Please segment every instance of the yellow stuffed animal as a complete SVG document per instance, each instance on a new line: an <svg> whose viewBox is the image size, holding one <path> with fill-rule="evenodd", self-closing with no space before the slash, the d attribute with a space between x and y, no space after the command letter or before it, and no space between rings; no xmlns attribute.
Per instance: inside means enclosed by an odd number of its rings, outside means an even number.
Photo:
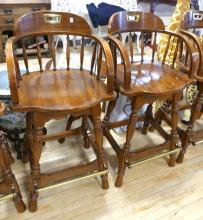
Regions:
<svg viewBox="0 0 203 220"><path fill-rule="evenodd" d="M185 15L190 8L190 0L178 0L173 14L170 20L169 24L166 29L170 31L176 32L180 29L181 21L184 19ZM159 43L158 50L158 59L161 61L163 58L165 50L168 40L168 36L164 35L162 35L162 36ZM170 56L172 59L175 46L174 44L177 42L173 42L169 47L169 56L165 58L170 64ZM155 112L162 104L162 102L156 102L155 107Z"/></svg>
<svg viewBox="0 0 203 220"><path fill-rule="evenodd" d="M181 21L184 19L185 15L189 9L190 7L190 0L178 0L176 6L175 10L170 20L169 24L166 29L170 31L176 32L180 29ZM166 35L163 35L160 41L158 49L158 56L159 60L162 60L164 53L164 52L168 39ZM175 49L174 45L170 45L169 51L170 50L173 50L174 47ZM172 52L174 51L170 51ZM170 52L169 54L171 54Z"/></svg>

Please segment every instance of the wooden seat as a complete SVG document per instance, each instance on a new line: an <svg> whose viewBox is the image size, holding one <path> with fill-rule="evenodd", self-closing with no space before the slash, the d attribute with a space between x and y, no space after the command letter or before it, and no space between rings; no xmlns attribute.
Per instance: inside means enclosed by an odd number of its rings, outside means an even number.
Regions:
<svg viewBox="0 0 203 220"><path fill-rule="evenodd" d="M122 90L123 94L131 96L135 95L143 94L141 93L158 95L161 93L166 93L170 94L174 93L174 91L182 90L184 87L187 82L188 84L188 76L184 74L181 74L179 70L169 68L171 67L165 66L164 66L160 63L151 62L147 63L143 63L135 65L132 65L131 70L131 85L129 90ZM124 77L123 66L122 64L121 64L117 66L117 78L116 83L118 83L118 85L122 86ZM172 82L173 83L168 83L168 82Z"/></svg>
<svg viewBox="0 0 203 220"><path fill-rule="evenodd" d="M113 91L114 80L113 75L113 61L108 43L92 34L90 27L86 21L81 17L74 14L57 12L43 11L28 14L20 18L16 25L15 30L16 37L9 39L6 46L6 54L12 101L11 108L16 111L27 112L27 127L25 136L24 151L24 159L28 157L31 167L29 206L29 211L36 211L38 194L41 190L45 190L54 184L54 188L63 181L70 181L82 179L99 175L102 179L102 188L108 189L108 181L107 176L108 170L103 148L103 136L100 118L101 110L100 102L114 99L115 95ZM97 158L84 165L84 162L80 165L55 172L47 173L41 173L39 160L41 155L42 147L43 142L60 138L81 134L82 132L85 146L91 143ZM68 115L83 118L81 127L79 127L51 134L43 134L44 123L52 119L61 119ZM60 59L56 58L57 53L55 40L57 35L64 35L67 40L67 46L65 56L65 66L59 67L58 63ZM25 43L30 39L35 39L36 47L36 58L38 62L37 66L31 67L33 56L28 56L29 51ZM21 62L14 49L18 45L22 45L23 61L26 71L25 75L21 72L19 62ZM39 45L42 38L47 39L49 48L49 56L51 59L47 64L47 59L43 54L43 47ZM102 59L107 60L106 73L107 79L105 84L101 79L100 72ZM72 48L71 35L76 36L81 40L81 47L77 50ZM87 132L87 118L93 123L93 131ZM94 42L91 50L85 45L88 40ZM88 56L88 63L85 63L85 56Z"/></svg>
<svg viewBox="0 0 203 220"><path fill-rule="evenodd" d="M182 97L182 93L185 86L193 79L193 63L192 52L194 49L187 38L179 34L170 32L164 30L164 25L161 19L153 14L141 12L122 12L113 15L109 22L108 37L110 46L114 57L115 73L115 87L116 91L128 97L131 101L131 108L132 112L127 120L109 122L111 113L116 105L116 101L110 101L103 123L104 133L108 140L111 144L117 155L118 159L118 174L115 185L121 187L126 167L132 167L137 164L159 157L166 155L170 155L169 166L175 166L175 153L181 149L177 144L177 128L178 116L177 114L179 101ZM158 131L165 141L160 145L133 151L131 149L131 142L135 128L136 121L144 121L142 133L146 135L149 124ZM157 100L166 101L172 103L171 122L171 132L167 132L153 117L153 103ZM111 134L110 130L127 124L126 140L123 146L119 146ZM175 63L179 60L183 52L179 49L181 48L188 53L188 59L187 63L182 63L187 71L186 73L177 69ZM168 35L168 41L166 45L163 57L156 53L162 34ZM136 53L134 46L133 32L141 32L141 54ZM122 45L120 34L124 32L128 34L128 39L129 45ZM138 112L144 104L148 104L145 116L138 116ZM150 44L146 39L145 36L151 36Z"/></svg>
<svg viewBox="0 0 203 220"><path fill-rule="evenodd" d="M2 175L0 185L0 194L2 194L5 196L0 198L1 200L4 199L12 198L14 202L16 208L19 213L26 211L26 207L22 199L22 198L19 187L14 174L13 173L10 166L14 161L10 152L9 147L5 133L4 134L1 130L0 133L0 167ZM0 115L2 115L3 114L5 109L5 105L2 103L0 103Z"/></svg>
<svg viewBox="0 0 203 220"><path fill-rule="evenodd" d="M68 70L47 70L43 72L43 76L40 72L33 72L28 75L23 76L21 81L21 85L18 91L19 93L19 104L15 105L14 103L12 106L13 108L19 110L21 109L25 111L34 111L38 108L38 111L78 111L82 111L103 101L108 97L111 98L111 95L108 94L106 90L106 86L100 82L86 70L79 71L76 69L72 69ZM44 95L44 91L46 91L46 96ZM36 82L40 82L40 84L36 84ZM58 86L56 88L56 81Z"/></svg>

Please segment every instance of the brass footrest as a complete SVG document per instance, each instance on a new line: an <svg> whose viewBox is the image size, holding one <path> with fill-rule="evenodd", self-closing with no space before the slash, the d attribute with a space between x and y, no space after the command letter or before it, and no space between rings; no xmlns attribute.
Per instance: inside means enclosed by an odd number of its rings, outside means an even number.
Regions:
<svg viewBox="0 0 203 220"><path fill-rule="evenodd" d="M82 175L75 177L71 178L68 180L64 182L54 184L54 185L49 186L37 189L36 191L38 192L47 190L61 186L65 185L66 184L75 182L80 180L87 179L89 178L103 175L108 174L109 171L107 170L103 170L105 171L97 171L83 175Z"/></svg>
<svg viewBox="0 0 203 220"><path fill-rule="evenodd" d="M11 199L15 197L15 194L10 194L0 197L0 201L7 199Z"/></svg>
<svg viewBox="0 0 203 220"><path fill-rule="evenodd" d="M199 140L199 141L194 142L196 141L191 141L192 144L195 145L199 144L203 142L203 140Z"/></svg>
<svg viewBox="0 0 203 220"><path fill-rule="evenodd" d="M128 164L128 168L131 168L137 165L153 160L161 157L175 153L182 150L182 148L180 147L177 148L173 150L170 150L157 154L147 157L144 158L136 161L132 163L130 163Z"/></svg>

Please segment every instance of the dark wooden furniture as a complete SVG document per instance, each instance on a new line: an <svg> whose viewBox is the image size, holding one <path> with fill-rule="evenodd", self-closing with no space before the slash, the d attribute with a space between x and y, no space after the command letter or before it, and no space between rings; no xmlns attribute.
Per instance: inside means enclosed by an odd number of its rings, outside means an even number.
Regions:
<svg viewBox="0 0 203 220"><path fill-rule="evenodd" d="M131 106L132 112L127 120L113 122L109 122L110 115L114 108L116 101L110 101L106 115L103 122L104 134L111 144L117 155L119 165L118 174L115 185L119 187L121 186L126 167L131 167L144 161L147 160L169 154L170 155L169 166L175 166L175 152L180 150L177 144L178 103L182 96L182 91L189 82L193 74L192 69L193 64L192 53L189 40L179 34L164 31L164 25L161 19L153 14L141 12L122 12L113 15L109 22L108 37L113 54L115 66L115 89L120 93L128 97L131 101ZM139 118L137 114L139 110L145 103L149 103L144 119L143 134L147 134L147 127L151 124L160 134L166 140L163 144L149 148L147 148L137 151L131 151L131 141L135 128L135 122L143 120L143 116ZM172 103L171 122L171 133L166 132L154 119L152 113L152 103L157 100L167 100ZM175 68L175 61L181 56L180 45L184 46L187 51L189 59L189 68L187 74L180 71ZM127 125L126 140L123 147L118 145L112 136L109 131L113 128L117 127ZM156 51L159 35L164 34L168 35L168 40L163 57L161 62L156 60ZM133 32L141 32L141 56L137 58L133 56L133 38L131 37ZM145 40L145 33L152 35L153 39L151 43L152 50L148 59L144 57L145 49L148 43ZM118 38L123 31L129 33L129 39L130 45L128 54L127 45L123 46ZM121 61L118 60L121 56Z"/></svg>
<svg viewBox="0 0 203 220"><path fill-rule="evenodd" d="M197 70L196 71L195 77L197 81L196 83L198 91L198 93L194 101L195 102L191 104L186 107L191 109L191 114L189 123L187 128L184 132L181 128L179 131L182 143L182 148L183 148L179 155L177 159L177 162L182 163L183 161L184 155L186 151L188 146L191 143L195 144L193 143L201 142L203 139L203 130L195 131L193 129L196 121L199 117L201 113L202 109L203 99L203 44L199 37L196 34L203 30L203 11L189 11L186 15L183 22L182 23L182 28L186 30L195 31L192 35L187 32L182 30L181 33L188 37L191 41L195 47L196 51L193 55L195 57Z"/></svg>
<svg viewBox="0 0 203 220"><path fill-rule="evenodd" d="M153 13L155 12L155 9L158 4L166 4L166 8L168 4L169 5L175 6L177 4L177 0L139 0L138 3L141 2L149 2L150 4L150 12ZM191 9L197 10L199 9L198 0L191 0L190 5Z"/></svg>
<svg viewBox="0 0 203 220"><path fill-rule="evenodd" d="M201 114L203 101L203 80L202 76L203 72L203 59L202 61L203 53L203 45L200 39L196 34L200 33L203 27L203 11L194 11L190 10L186 15L181 25L180 33L184 35L189 39L194 47L195 52L192 54L195 60L194 71L194 76L196 81L195 83L197 87L197 95L193 102L189 103L184 102L180 105L179 110L182 111L190 109L191 111L190 119L186 129L178 127L178 133L181 140L182 149L176 161L179 163L182 163L188 146L192 143L193 144L200 142L202 142L203 138L203 130L194 131L194 126L196 121ZM171 123L168 114L170 111L170 103L164 103L162 107L156 113L155 117L158 123L164 121L170 126ZM176 64L177 67L185 71L182 65L181 66L178 60ZM187 61L187 53L183 57L185 64ZM189 33L192 31L194 33ZM190 30L190 32L187 31Z"/></svg>
<svg viewBox="0 0 203 220"><path fill-rule="evenodd" d="M12 198L14 202L16 208L19 213L24 212L26 208L21 195L18 184L13 173L11 169L10 164L14 162L14 159L12 158L6 136L1 130L0 133L0 167L2 174L2 176L0 184L0 194L4 194L4 197L1 197L0 199L5 199ZM0 115L2 115L3 114L5 109L5 105L2 103L0 103Z"/></svg>
<svg viewBox="0 0 203 220"><path fill-rule="evenodd" d="M13 34L14 23L16 22L19 17L30 12L35 11L42 10L46 10L50 8L50 2L47 0L28 0L14 1L8 0L6 1L0 0L0 62L4 62L5 61L4 56L4 51L5 43L8 37L12 36Z"/></svg>
<svg viewBox="0 0 203 220"><path fill-rule="evenodd" d="M16 25L15 30L16 36L9 39L6 46L6 54L10 85L12 102L11 108L15 111L27 112L27 126L24 149L27 150L31 168L29 206L29 211L36 211L37 207L37 203L38 193L51 185L67 179L69 180L78 179L99 175L102 179L102 188L106 189L109 187L107 176L108 170L103 148L103 135L100 118L101 108L100 103L106 100L110 100L114 98L113 85L114 85L113 68L113 61L110 49L107 42L93 35L90 27L86 21L81 17L70 13L62 13L56 12L44 11L31 13L22 17ZM80 165L59 171L50 173L41 173L39 164L43 141L47 141L68 136L80 134L82 132L85 140L89 140L96 154L96 159L89 163ZM93 125L94 131L94 137L86 132L85 126L70 130L52 134L43 135L43 128L45 123L51 119L57 119L66 117L68 115L72 115L75 117L89 118ZM57 69L56 51L54 39L54 35L66 35L67 39L66 58L66 65L64 69ZM24 40L30 37L35 38L37 46L37 58L39 62L39 68L32 72L29 71L29 58L26 53L26 49ZM45 69L43 62L43 58L38 41L39 36L46 36L49 40L49 48L53 64L53 68ZM71 61L72 56L70 42L70 38L72 35L81 37L81 47L78 55L78 59ZM19 69L19 60L15 53L15 44L21 42L23 46L23 57L27 73L22 75ZM94 48L90 55L90 65L84 64L84 58L86 54L85 39L89 39L94 41ZM105 85L100 79L100 68L103 55L107 63L107 82ZM77 66L73 67L76 62Z"/></svg>

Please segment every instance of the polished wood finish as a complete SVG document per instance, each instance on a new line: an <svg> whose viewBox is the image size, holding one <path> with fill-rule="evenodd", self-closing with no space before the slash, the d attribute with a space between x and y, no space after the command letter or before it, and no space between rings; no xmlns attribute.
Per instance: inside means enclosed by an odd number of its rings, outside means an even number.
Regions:
<svg viewBox="0 0 203 220"><path fill-rule="evenodd" d="M110 102L103 124L105 135L117 154L119 167L118 174L115 185L118 187L122 186L123 177L127 166L131 167L135 162L152 157L165 150L173 152L177 147L177 130L179 101L182 97L183 90L193 77L193 64L192 53L193 49L188 39L181 35L164 30L164 24L160 18L152 14L140 12L121 12L111 16L108 26L108 38L113 54L115 66L115 90L128 97L131 101L131 107L132 111L126 123L127 127L126 140L123 147L119 146L109 131L113 127L111 122L109 122L110 115L114 108L116 101ZM156 129L165 140L163 144L142 150L138 151L131 151L131 142L135 128L135 124L138 120L138 112L142 106L148 102L148 106L144 120L143 134L146 134L149 124ZM167 100L172 104L171 121L171 125L172 129L170 133L166 132L156 121L153 117L152 110L152 104L157 100ZM127 50L126 45L122 45L121 41L117 39L117 35L124 32L141 32L141 54L133 59L132 49ZM176 61L181 55L181 51L178 52L180 45L183 45L188 55L188 69L187 74L175 68ZM158 43L159 35L166 34L169 42L166 47L163 59L159 62L156 58L156 50ZM148 44L145 40L144 34L148 33L152 36L151 45L151 56L145 57L145 51ZM170 153L169 166L175 166L175 153ZM122 120L120 124L125 124ZM132 40L128 41L131 45ZM119 60L121 56L121 61Z"/></svg>
<svg viewBox="0 0 203 220"><path fill-rule="evenodd" d="M197 81L196 86L197 84L198 93L193 103L189 106L191 110L191 114L189 123L187 129L183 132L182 132L180 136L182 141L182 146L183 150L180 153L178 159L177 157L177 162L182 163L184 158L184 155L190 143L194 143L203 140L202 129L199 131L195 132L194 130L194 126L201 113L203 101L203 77L202 79L203 73L203 44L198 37L194 34L190 34L186 31L182 31L182 33L190 39L193 43L195 47L196 51L193 56L195 57L197 70L195 76L195 77ZM184 20L182 23L182 28L186 30L192 30L199 31L203 29L203 11L189 11L186 15Z"/></svg>
<svg viewBox="0 0 203 220"><path fill-rule="evenodd" d="M20 213L25 211L26 209L26 207L22 199L22 198L18 184L14 175L11 169L11 164L14 163L14 160L10 152L9 147L6 136L1 130L0 132L0 167L2 174L2 178L0 184L0 194L3 194L4 196L9 195L13 195L12 197L17 211ZM5 110L5 106L4 103L0 102L0 115L3 115Z"/></svg>
<svg viewBox="0 0 203 220"><path fill-rule="evenodd" d="M23 15L32 11L45 10L49 9L50 7L50 2L46 0L39 1L37 0L33 0L27 1L29 0L16 1L18 2L14 1L8 0L10 1L0 1L0 62L4 62L5 61L4 54L4 49L5 43L3 39L4 33L4 32L9 31L13 32L14 25L17 21L19 17Z"/></svg>
<svg viewBox="0 0 203 220"><path fill-rule="evenodd" d="M17 211L20 213L25 211L26 209L26 207L22 199L22 198L18 184L13 173L12 172L10 165L14 160L11 155L10 153L8 144L7 139L4 133L2 132L0 132L0 167L2 172L3 178L3 179L0 183L0 193L6 195L13 195L12 197Z"/></svg>
<svg viewBox="0 0 203 220"><path fill-rule="evenodd" d="M191 42L194 47L193 57L195 62L194 69L194 75L196 82L198 93L195 98L194 102L186 105L180 106L180 110L190 109L191 111L190 119L187 128L185 129L178 128L179 137L180 137L182 145L182 150L179 155L177 159L177 163L182 163L184 159L184 155L186 152L189 144L197 142L202 141L203 138L202 129L198 131L194 131L194 127L196 123L196 121L199 117L201 113L203 101L203 82L202 78L203 70L203 45L199 37L193 33L189 32L185 30L191 30L200 31L203 26L203 11L189 11L186 15L181 25L182 29L180 32L188 38ZM171 125L167 114L170 112L170 105L164 103L162 107L158 111L155 117L161 123L162 120L166 122L169 125ZM181 69L186 70L180 65L177 61L177 65ZM184 59L187 59L187 53L185 53Z"/></svg>
<svg viewBox="0 0 203 220"><path fill-rule="evenodd" d="M17 111L23 111L27 112L27 128L25 137L24 154L24 161L29 160L31 167L30 184L29 189L30 193L29 200L29 211L36 211L37 205L38 192L42 188L64 180L68 178L73 178L85 173L98 172L107 170L107 164L104 153L103 146L103 133L100 120L101 108L100 103L103 101L112 100L115 96L113 90L114 83L113 68L113 62L110 49L107 42L92 34L91 28L83 18L74 14L56 12L45 11L31 13L24 16L17 23L15 29L16 37L10 38L7 43L6 47L7 63L12 101L11 109ZM51 140L83 133L85 148L88 144L87 138L93 140L91 144L97 157L89 163L80 165L59 171L46 174L41 173L39 160L41 156L43 141ZM67 131L51 134L43 135L44 123L52 119L58 119L66 117L68 115L75 117L83 117L86 121L88 117L94 127L90 134L87 133L87 123L83 120L82 128L68 129ZM16 43L21 42L29 37L36 38L37 52L36 56L38 60L39 66L37 71L30 71L29 64L29 58L26 54L27 49L25 47L23 59L27 70L27 74L22 74L19 69L19 59L16 55L14 50ZM62 69L58 68L57 63L54 35L67 35L67 41L66 66ZM43 56L38 42L39 36L46 36L49 41L49 50L51 61L48 65L43 66ZM69 39L72 35L80 37L82 43L78 54L79 60L70 60L73 55ZM83 66L86 51L85 42L86 39L94 40L95 49L90 59L90 65ZM106 71L107 81L105 85L100 79L100 59L106 59ZM107 189L108 183L107 174L101 174L102 184L102 188ZM75 63L80 64L75 67ZM103 54L98 56L94 54ZM94 138L91 137L94 132Z"/></svg>
<svg viewBox="0 0 203 220"><path fill-rule="evenodd" d="M196 146L189 148L184 163L172 169L166 165L165 157L150 161L150 162L137 165L135 169L129 169L125 176L125 183L121 189L114 188L115 173L117 169L116 156L108 142L104 137L104 145L109 167L109 182L110 186L108 191L104 191L98 187L98 178L92 178L77 182L70 183L54 190L45 191L40 193L39 208L37 212L33 213L27 211L20 214L17 213L12 203L7 200L0 201L1 211L0 219L13 219L17 220L28 219L57 219L76 220L80 219L85 220L102 218L103 220L114 219L124 220L145 219L171 219L175 220L186 219L203 219L203 213L202 207L203 203L202 195L203 173L203 158L202 143ZM64 144L58 144L57 141L47 142L42 154L41 161L43 165L42 169L47 172L55 170L54 164L58 164L62 167L73 164L78 164L86 160L87 154L83 149L83 139L76 136L71 138L71 141L67 139ZM28 191L26 178L29 171L29 167L22 164L19 159L12 165L12 169L18 181L22 194L26 201ZM156 144L160 142L161 138L154 132L149 132L147 136L144 136L136 129L131 145L133 146L141 142L143 148L149 144ZM48 131L59 132L66 124L66 120L52 121L46 124ZM118 144L122 144L125 140L125 135L112 133ZM88 150L88 157L93 159L94 153ZM198 124L203 125L202 117ZM118 205L123 208L118 210ZM11 154L15 154L14 150Z"/></svg>

